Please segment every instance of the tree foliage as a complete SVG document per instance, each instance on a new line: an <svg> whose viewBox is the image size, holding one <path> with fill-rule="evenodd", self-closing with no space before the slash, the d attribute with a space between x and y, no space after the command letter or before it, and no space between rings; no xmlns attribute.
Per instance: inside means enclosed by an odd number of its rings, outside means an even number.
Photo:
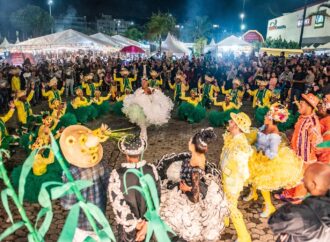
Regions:
<svg viewBox="0 0 330 242"><path fill-rule="evenodd" d="M124 34L125 37L132 39L136 41L139 41L143 39L144 38L144 34L139 28L135 27L131 27L129 28L128 28L126 32Z"/></svg>
<svg viewBox="0 0 330 242"><path fill-rule="evenodd" d="M284 40L280 37L277 39L267 38L263 44L263 47L272 48L290 49L298 49L300 48L298 43L293 41L288 41L284 39Z"/></svg>
<svg viewBox="0 0 330 242"><path fill-rule="evenodd" d="M192 41L196 42L198 39L203 38L210 39L212 34L212 25L208 17L206 16L196 16L195 18L191 20L186 24L186 28L185 32L187 37Z"/></svg>
<svg viewBox="0 0 330 242"><path fill-rule="evenodd" d="M195 51L195 55L198 57L202 55L203 53L204 55L204 51L206 44L207 46L207 39L203 37L198 38L195 42L194 47Z"/></svg>
<svg viewBox="0 0 330 242"><path fill-rule="evenodd" d="M12 13L10 17L10 21L13 27L30 37L36 37L47 34L51 33L51 28L53 24L53 19L48 12L44 10L37 6L32 5L28 5Z"/></svg>

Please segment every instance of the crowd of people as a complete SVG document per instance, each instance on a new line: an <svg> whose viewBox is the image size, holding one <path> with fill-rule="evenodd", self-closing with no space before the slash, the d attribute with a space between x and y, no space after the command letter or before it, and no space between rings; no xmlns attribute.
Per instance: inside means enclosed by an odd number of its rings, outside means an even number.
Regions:
<svg viewBox="0 0 330 242"><path fill-rule="evenodd" d="M125 173L131 169L143 170L142 174L149 174L157 185L157 202L161 197L159 215L177 235L169 234L172 241L216 241L220 239L221 233L231 220L237 232L238 242L250 242L251 237L238 206L238 200L245 185L250 184L250 194L242 199L247 202L257 200L259 189L264 200L264 208L261 217L269 218L269 226L279 235L279 241L323 241L330 236L328 219L321 215L329 213L330 164L330 60L328 56L303 55L286 58L283 54L278 57L265 55L259 57L242 55L235 57L231 55L215 58L210 57L173 59L164 57L126 61L107 56L61 56L55 59L40 57L37 65L32 65L27 58L21 68L3 64L0 69L1 113L1 148L13 151L18 144L28 153L51 143L50 132L58 140L63 154L70 166L70 170L76 179L92 180L95 184L84 191L85 198L105 210L107 199L101 191L109 190L109 198L113 208L118 226L119 241L145 241L149 220L145 218L149 208L144 196L133 190L126 191L126 185L139 187L139 180ZM147 146L147 128L152 125L163 125L172 117L191 123L198 123L207 118L212 127L227 126L218 166L207 161L208 144L216 139L213 128L202 129L188 141L189 152L164 155L155 166L141 159ZM141 129L140 135L124 137L117 145L128 161L110 173L102 161L103 151L101 143L105 141L106 125L94 132L85 127L89 122L109 113L113 115L124 115ZM62 180L61 170L52 151L40 149L36 155L32 171L28 178L29 193L25 194L25 200L36 202L42 182ZM86 237L95 235L86 218L81 213L75 241L83 241ZM17 109L18 128L9 133L5 124L13 115ZM48 106L42 113L34 113L32 109L44 99L48 100ZM278 199L291 203L276 211L271 199ZM303 226L296 228L292 223L309 220L313 233ZM17 185L22 165L12 171L12 182ZM72 196L61 201L64 208L69 209L75 202ZM254 114L250 117L239 109L251 106ZM252 128L253 121L260 128Z"/></svg>

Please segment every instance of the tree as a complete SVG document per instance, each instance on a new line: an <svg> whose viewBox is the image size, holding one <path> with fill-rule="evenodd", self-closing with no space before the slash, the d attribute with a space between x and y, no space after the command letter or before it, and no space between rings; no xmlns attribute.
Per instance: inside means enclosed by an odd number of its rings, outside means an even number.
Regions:
<svg viewBox="0 0 330 242"><path fill-rule="evenodd" d="M125 37L138 41L142 40L144 36L144 34L141 30L136 27L129 27L125 33L124 34Z"/></svg>
<svg viewBox="0 0 330 242"><path fill-rule="evenodd" d="M263 44L264 47L271 48L291 49L299 49L299 43L292 41L283 40L280 35L280 37L276 39L268 38L267 38Z"/></svg>
<svg viewBox="0 0 330 242"><path fill-rule="evenodd" d="M48 12L44 10L37 6L31 5L27 5L27 6L12 13L10 17L10 21L14 28L18 29L27 36L36 37L50 33L53 23L53 19Z"/></svg>
<svg viewBox="0 0 330 242"><path fill-rule="evenodd" d="M194 45L194 49L197 51L195 52L196 56L200 56L204 54L204 49L207 44L207 39L203 37L201 37L197 39Z"/></svg>
<svg viewBox="0 0 330 242"><path fill-rule="evenodd" d="M207 16L196 16L195 18L187 23L186 29L186 34L188 37L189 35L191 39L190 40L194 41L194 42L201 38L205 38L210 39L212 33L212 29L213 27Z"/></svg>
<svg viewBox="0 0 330 242"><path fill-rule="evenodd" d="M170 14L168 13L163 13L159 12L156 14L152 14L150 21L146 24L147 34L147 38L151 40L158 40L159 42L159 49L161 53L161 48L162 38L163 38L170 32L174 32L175 30L176 19Z"/></svg>

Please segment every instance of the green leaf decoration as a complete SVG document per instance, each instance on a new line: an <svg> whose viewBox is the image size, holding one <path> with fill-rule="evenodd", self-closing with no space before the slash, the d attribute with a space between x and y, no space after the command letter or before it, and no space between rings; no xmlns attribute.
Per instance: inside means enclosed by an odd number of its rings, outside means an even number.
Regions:
<svg viewBox="0 0 330 242"><path fill-rule="evenodd" d="M80 206L79 203L75 203L70 210L65 223L63 227L62 231L58 240L59 241L73 241L74 236L78 223L78 219L80 210Z"/></svg>
<svg viewBox="0 0 330 242"><path fill-rule="evenodd" d="M14 223L13 221L13 217L9 207L8 200L8 196L12 196L12 193L10 189L8 188L4 190L1 193L1 197L2 203L7 214L12 224Z"/></svg>
<svg viewBox="0 0 330 242"><path fill-rule="evenodd" d="M18 222L14 224L5 230L0 236L0 241L1 241L5 238L13 233L17 230L24 226L24 222L23 221L19 221L21 222Z"/></svg>

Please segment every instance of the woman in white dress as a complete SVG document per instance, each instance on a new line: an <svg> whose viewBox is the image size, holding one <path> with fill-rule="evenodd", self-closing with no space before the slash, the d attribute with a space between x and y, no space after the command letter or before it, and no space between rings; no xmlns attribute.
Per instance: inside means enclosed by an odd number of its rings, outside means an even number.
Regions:
<svg viewBox="0 0 330 242"><path fill-rule="evenodd" d="M129 118L130 122L137 124L141 130L141 137L147 140L147 128L151 125L155 125L160 126L167 123L171 116L171 112L174 105L170 98L166 96L158 89L150 88L147 81L143 79L142 82L142 87L136 90L134 94L126 97L124 101L122 110L125 115Z"/></svg>

